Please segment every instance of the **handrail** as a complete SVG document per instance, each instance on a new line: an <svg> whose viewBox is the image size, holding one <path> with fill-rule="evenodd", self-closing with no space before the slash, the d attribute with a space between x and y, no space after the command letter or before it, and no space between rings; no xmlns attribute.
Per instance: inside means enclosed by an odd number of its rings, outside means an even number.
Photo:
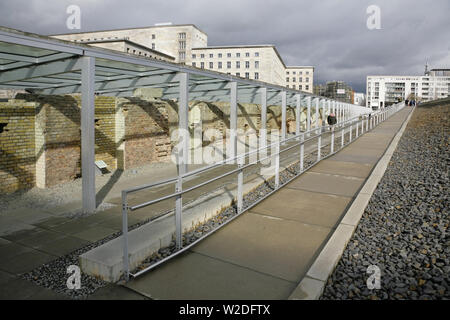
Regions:
<svg viewBox="0 0 450 320"><path fill-rule="evenodd" d="M356 124L356 139L390 117L405 106L403 102L369 114L372 116L360 117L359 115L334 125L320 126L290 137L253 150L215 163L209 166L181 174L177 177L167 179L154 183L124 190L122 192L122 210L123 256L123 262L125 277L126 281L130 276L136 276L145 272L153 268L161 263L161 261L154 264L135 274L131 274L129 269L128 246L128 220L127 215L129 210L133 211L171 198L176 198L176 206L175 210L176 224L176 243L177 249L172 255L162 260L167 260L185 250L193 244L183 247L181 237L181 231L182 207L181 200L184 194L206 185L212 182L223 178L238 172L237 202L237 214L232 218L234 219L249 208L243 209L243 170L269 159L275 158L275 188L271 193L275 192L279 187L279 180L280 154L300 146L300 170L292 179L303 173L303 160L304 156L303 152L305 143L318 138L318 151L317 160L310 167L321 160L321 137L325 134L331 133L331 152L325 157L328 157L342 149L345 146L352 142L353 129L353 125ZM184 178L216 168L231 161L242 160L245 162L245 159L256 153L269 149L273 152L273 146L277 147L275 153L272 152L264 158L259 158L258 160L244 164L238 161L238 167L224 173L185 189L182 188L182 182ZM132 206L128 206L127 201L127 195L130 193L166 184L172 182L176 182L176 189L174 193L149 201ZM341 147L335 151L334 147L335 131L341 131ZM350 127L350 137L349 141L346 145L344 140L345 132L348 127ZM280 148L280 145L284 145L294 139L294 143L284 148ZM196 243L210 234L206 234L193 243ZM361 132L357 131L361 123ZM306 140L304 135L311 135ZM225 223L216 228L221 228ZM364 123L367 127L364 131ZM330 127L332 132L327 131Z"/></svg>

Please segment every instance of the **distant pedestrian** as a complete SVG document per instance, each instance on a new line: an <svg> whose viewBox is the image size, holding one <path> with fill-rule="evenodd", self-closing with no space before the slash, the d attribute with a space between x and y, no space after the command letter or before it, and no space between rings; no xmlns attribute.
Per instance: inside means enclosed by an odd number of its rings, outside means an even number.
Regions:
<svg viewBox="0 0 450 320"><path fill-rule="evenodd" d="M327 118L327 122L329 126L333 126L329 129L332 130L333 130L334 126L337 122L337 121L336 117L334 113L330 113Z"/></svg>

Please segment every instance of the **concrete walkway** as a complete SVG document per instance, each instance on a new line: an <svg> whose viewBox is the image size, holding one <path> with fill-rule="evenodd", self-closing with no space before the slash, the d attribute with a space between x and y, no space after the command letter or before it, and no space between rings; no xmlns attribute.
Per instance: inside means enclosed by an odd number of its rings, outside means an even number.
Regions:
<svg viewBox="0 0 450 320"><path fill-rule="evenodd" d="M147 297L158 299L287 299L303 278L316 257L331 235L376 164L407 117L411 109L406 107L370 132L365 134L335 155L323 161L241 216L185 253L150 272L127 283L127 287Z"/></svg>

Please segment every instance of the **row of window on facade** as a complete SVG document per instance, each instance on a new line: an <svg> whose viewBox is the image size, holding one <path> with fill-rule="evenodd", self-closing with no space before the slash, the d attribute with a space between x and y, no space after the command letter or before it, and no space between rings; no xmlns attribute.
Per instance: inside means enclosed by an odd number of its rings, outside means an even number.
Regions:
<svg viewBox="0 0 450 320"><path fill-rule="evenodd" d="M297 85L299 86L294 85L290 86L290 85L285 86L288 88L289 88L301 90L303 90L303 86L304 85ZM305 85L304 88L305 86L304 90L309 90L310 86L309 85Z"/></svg>
<svg viewBox="0 0 450 320"><path fill-rule="evenodd" d="M218 58L222 58L223 56L223 54L222 53L218 53L217 56ZM238 51L235 55L236 58L240 58L240 54ZM255 52L254 55L254 57L259 57L259 52ZM250 53L248 51L246 54L245 52L245 57L250 57ZM205 54L200 54L200 59L201 59L205 58ZM209 56L209 58L214 58L214 54L212 53L210 53ZM192 58L195 59L197 58L197 54L192 54ZM227 53L227 57L230 58L232 57L232 55L231 53Z"/></svg>
<svg viewBox="0 0 450 320"><path fill-rule="evenodd" d="M235 67L236 69L240 69L241 66L240 61L236 61L235 63ZM222 69L223 65L223 63L221 62L217 62L217 69ZM250 68L250 61L245 61L245 68L248 69ZM233 62L229 61L227 63L227 69L231 69L232 67L232 63ZM257 69L259 68L259 61L255 61L254 64L254 68ZM214 62L209 62L209 69L214 69ZM200 62L200 68L204 69L205 67L205 62ZM196 62L192 62L192 66L196 67L197 65L197 63Z"/></svg>
<svg viewBox="0 0 450 320"><path fill-rule="evenodd" d="M303 82L303 78L301 77L299 77L299 81L297 82ZM290 78L288 77L286 77L286 82L290 82ZM293 77L292 80L292 82L296 82L296 79L298 78ZM309 82L309 77L306 77L305 80L305 82Z"/></svg>
<svg viewBox="0 0 450 320"><path fill-rule="evenodd" d="M292 71L292 74L295 75L296 75L296 71ZM309 75L309 71L305 71L305 74L308 75ZM286 75L288 75L291 73L288 71L286 71ZM299 75L301 75L304 73L301 71L299 71Z"/></svg>

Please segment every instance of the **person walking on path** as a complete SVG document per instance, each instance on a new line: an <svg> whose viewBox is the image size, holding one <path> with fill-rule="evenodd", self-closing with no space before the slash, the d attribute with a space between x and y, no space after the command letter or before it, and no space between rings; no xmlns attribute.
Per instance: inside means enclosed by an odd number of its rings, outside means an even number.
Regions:
<svg viewBox="0 0 450 320"><path fill-rule="evenodd" d="M330 130L333 130L334 129L334 125L338 122L337 121L336 117L334 113L330 113L327 118L327 122L329 126L331 126Z"/></svg>

